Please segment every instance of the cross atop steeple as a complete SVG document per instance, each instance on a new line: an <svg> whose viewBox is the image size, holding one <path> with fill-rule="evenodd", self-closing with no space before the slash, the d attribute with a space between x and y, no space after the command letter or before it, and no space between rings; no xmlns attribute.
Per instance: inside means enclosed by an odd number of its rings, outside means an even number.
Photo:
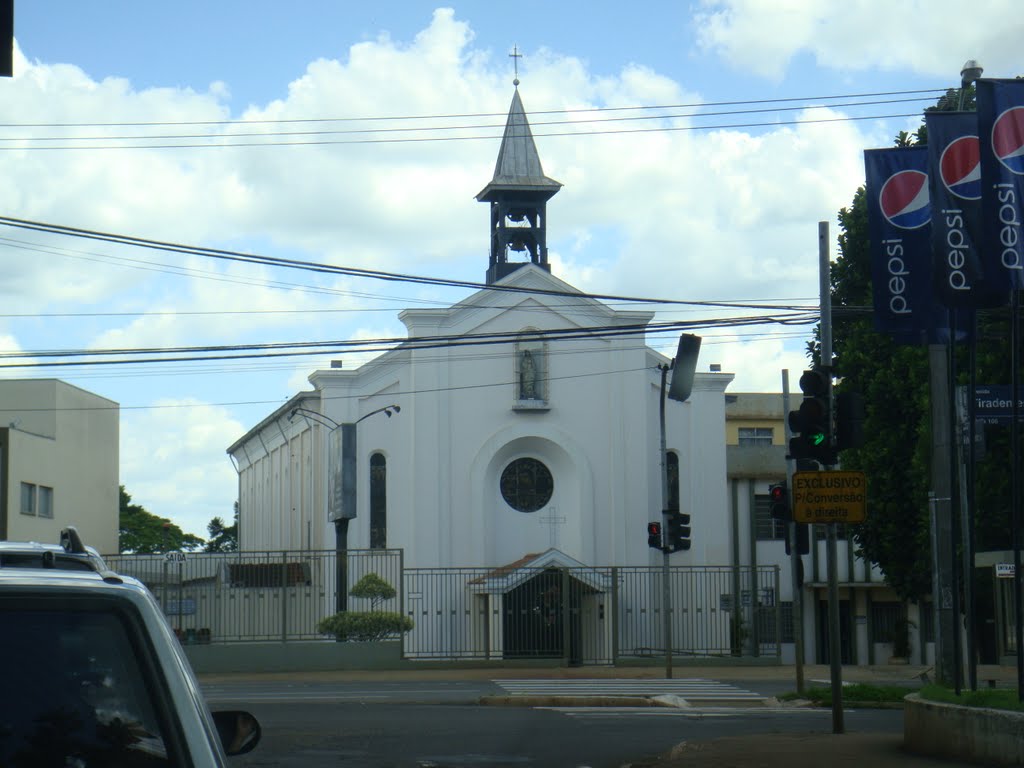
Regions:
<svg viewBox="0 0 1024 768"><path fill-rule="evenodd" d="M517 46L514 45L513 52L509 54L509 57L513 58L514 62L515 79L513 81L514 86L518 86L520 82L518 76L518 58L522 58L523 54L519 53Z"/></svg>
<svg viewBox="0 0 1024 768"><path fill-rule="evenodd" d="M517 87L514 92L492 180L477 196L478 201L489 203L491 211L491 244L487 283L492 284L525 264L532 263L549 272L546 240L546 201L559 191L562 184L545 176L519 92ZM527 254L529 261L509 261L510 252ZM519 56L517 50L509 56Z"/></svg>

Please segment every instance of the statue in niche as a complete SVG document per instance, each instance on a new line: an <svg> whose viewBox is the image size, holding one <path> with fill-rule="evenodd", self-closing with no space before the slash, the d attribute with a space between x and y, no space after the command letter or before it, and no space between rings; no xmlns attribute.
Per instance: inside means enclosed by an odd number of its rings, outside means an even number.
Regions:
<svg viewBox="0 0 1024 768"><path fill-rule="evenodd" d="M525 400L538 399L537 371L537 367L531 350L527 349L522 352L520 361L519 382L519 400Z"/></svg>

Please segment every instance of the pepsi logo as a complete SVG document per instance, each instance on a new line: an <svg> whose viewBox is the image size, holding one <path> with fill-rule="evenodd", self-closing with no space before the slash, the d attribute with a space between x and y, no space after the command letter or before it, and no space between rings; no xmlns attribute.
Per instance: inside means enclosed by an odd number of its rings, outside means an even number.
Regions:
<svg viewBox="0 0 1024 768"><path fill-rule="evenodd" d="M992 130L992 150L1001 164L1014 174L1024 175L1024 107L1014 107L1005 111L995 120Z"/></svg>
<svg viewBox="0 0 1024 768"><path fill-rule="evenodd" d="M879 194L881 212L892 225L901 229L917 229L929 223L931 216L927 175L921 171L905 170L892 175L883 185Z"/></svg>
<svg viewBox="0 0 1024 768"><path fill-rule="evenodd" d="M948 144L942 153L940 160L940 177L943 184L951 194L966 200L978 200L981 196L980 146L978 136L960 136Z"/></svg>

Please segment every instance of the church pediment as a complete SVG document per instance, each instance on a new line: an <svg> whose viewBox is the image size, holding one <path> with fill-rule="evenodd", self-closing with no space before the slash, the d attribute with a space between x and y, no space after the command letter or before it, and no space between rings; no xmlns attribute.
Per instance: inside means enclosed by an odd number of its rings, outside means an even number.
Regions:
<svg viewBox="0 0 1024 768"><path fill-rule="evenodd" d="M611 589L610 576L605 570L590 567L566 554L557 548L551 548L543 553L537 554L528 554L518 560L490 571L486 574L469 582L469 586L472 591L483 594L505 594L522 585L542 572L553 570L567 570L571 578L587 586L591 591L604 593Z"/></svg>

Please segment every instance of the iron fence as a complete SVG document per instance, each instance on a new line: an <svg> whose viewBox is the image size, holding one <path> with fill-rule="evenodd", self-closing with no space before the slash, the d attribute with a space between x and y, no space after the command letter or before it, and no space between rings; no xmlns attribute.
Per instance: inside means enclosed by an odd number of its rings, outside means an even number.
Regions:
<svg viewBox="0 0 1024 768"><path fill-rule="evenodd" d="M143 580L156 597L184 643L329 640L316 629L321 619L334 613L339 604L338 583L348 593L365 575L374 573L397 590L394 597L379 604L348 594L344 607L352 612L375 609L399 612L413 619L413 629L401 638L406 659L560 659L566 663L608 664L620 659L662 656L665 652L665 573L660 567L512 568L403 568L402 550L357 550L346 552L340 564L334 551L304 551L107 556L111 569ZM756 567L677 566L669 569L669 612L673 654L680 657L749 656L780 655L783 618L779 601L779 569L773 566Z"/></svg>

